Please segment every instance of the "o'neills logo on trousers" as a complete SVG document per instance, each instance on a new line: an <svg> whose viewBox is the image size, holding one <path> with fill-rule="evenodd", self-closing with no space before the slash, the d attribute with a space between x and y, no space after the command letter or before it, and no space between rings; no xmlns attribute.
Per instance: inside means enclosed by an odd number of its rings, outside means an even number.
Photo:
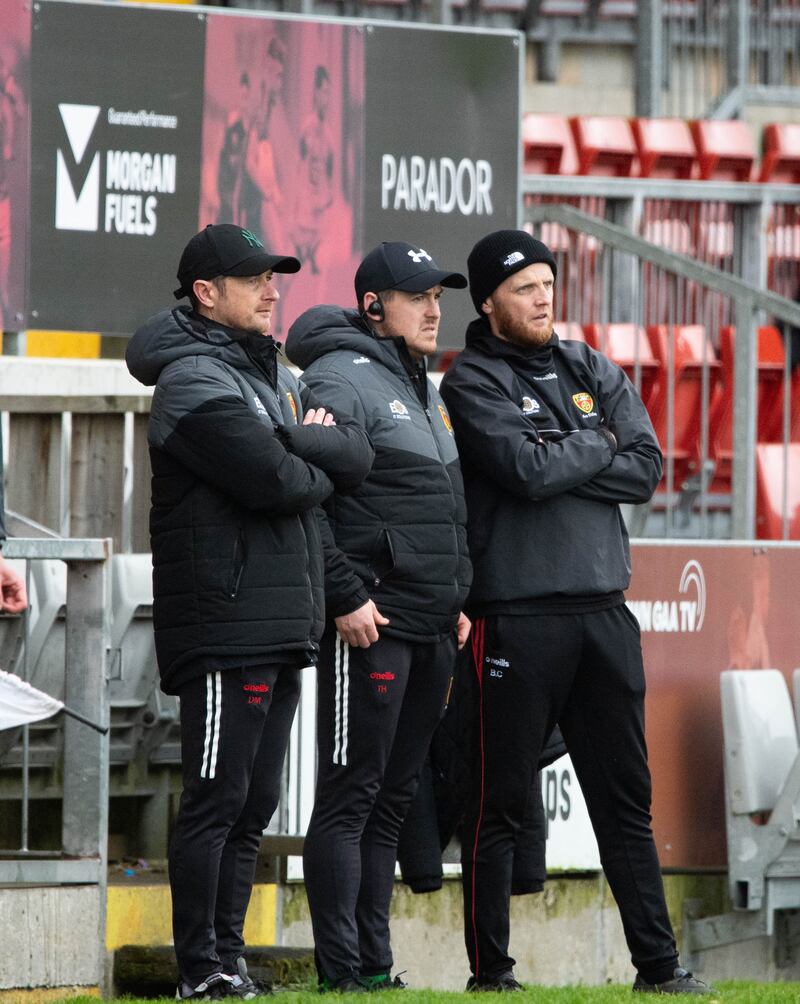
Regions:
<svg viewBox="0 0 800 1004"><path fill-rule="evenodd" d="M418 155L397 157L385 152L382 157L381 176L381 208L425 212L450 213L457 211L464 215L491 215L493 211L491 195L492 179L492 167L489 161L464 158L457 163L449 157L427 159Z"/></svg>
<svg viewBox="0 0 800 1004"><path fill-rule="evenodd" d="M395 680L395 674L388 672L370 672L370 679L375 680Z"/></svg>

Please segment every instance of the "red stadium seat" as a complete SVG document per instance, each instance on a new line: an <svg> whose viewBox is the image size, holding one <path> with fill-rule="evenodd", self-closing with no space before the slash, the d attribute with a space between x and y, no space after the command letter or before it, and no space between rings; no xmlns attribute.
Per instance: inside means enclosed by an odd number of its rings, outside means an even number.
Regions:
<svg viewBox="0 0 800 1004"><path fill-rule="evenodd" d="M582 326L574 322L556 322L555 327L556 332L560 340L574 340L586 343L586 338Z"/></svg>
<svg viewBox="0 0 800 1004"><path fill-rule="evenodd" d="M800 261L800 215L798 215L798 222L785 222L771 223L768 233L768 258L794 262Z"/></svg>
<svg viewBox="0 0 800 1004"><path fill-rule="evenodd" d="M751 181L755 156L754 142L750 128L745 121L694 120L690 125L697 152L701 179L713 180Z"/></svg>
<svg viewBox="0 0 800 1004"><path fill-rule="evenodd" d="M792 375L791 386L790 437L793 442L800 442L800 367L796 367Z"/></svg>
<svg viewBox="0 0 800 1004"><path fill-rule="evenodd" d="M733 256L735 240L735 230L733 204L708 202L700 204L696 222L696 246L698 259L722 268L722 259L729 259Z"/></svg>
<svg viewBox="0 0 800 1004"><path fill-rule="evenodd" d="M717 392L720 373L720 366L703 325L689 325L677 326L655 325L646 328L654 356L659 362L663 376L659 381L650 404L650 414L667 462L672 461L675 482L680 482L699 459L703 397L703 369L708 371L708 404L709 410ZM672 408L670 415L669 365L674 373ZM672 422L671 450L669 430L670 418ZM670 336L673 340L670 354Z"/></svg>
<svg viewBox="0 0 800 1004"><path fill-rule="evenodd" d="M785 452L783 445L776 443L766 444L758 443L756 452L756 534L759 539L784 539L783 525L784 503L784 480L786 476L785 498L787 521L787 539L800 539L800 443L789 443Z"/></svg>
<svg viewBox="0 0 800 1004"><path fill-rule="evenodd" d="M696 150L688 124L683 119L663 118L659 119L635 118L630 121L639 159L639 172L642 177L659 178L689 179L693 177L697 167L697 157Z"/></svg>
<svg viewBox="0 0 800 1004"><path fill-rule="evenodd" d="M800 123L768 124L763 131L764 154L759 177L760 182L800 183Z"/></svg>
<svg viewBox="0 0 800 1004"><path fill-rule="evenodd" d="M653 214L646 214L642 224L642 237L650 242L666 249L690 256L694 256L694 244L691 227L687 221L675 215L657 216ZM666 208L665 212L669 213L670 209Z"/></svg>
<svg viewBox="0 0 800 1004"><path fill-rule="evenodd" d="M631 127L627 119L620 117L590 116L578 116L570 119L570 123L575 139L578 155L578 173L586 175L621 176L629 177L633 175L636 158L636 148Z"/></svg>
<svg viewBox="0 0 800 1004"><path fill-rule="evenodd" d="M775 204L770 215L767 233L767 259L768 263L767 288L788 298L800 301L800 198L797 205L787 204ZM800 196L800 186L798 192Z"/></svg>
<svg viewBox="0 0 800 1004"><path fill-rule="evenodd" d="M784 363L783 343L779 332L774 327L767 326L758 328L758 401L757 438L759 442L771 442L781 437ZM730 482L732 458L735 330L734 326L723 326L720 330L720 351L722 386L710 418L710 433L711 453L717 464L715 479L719 485L726 485Z"/></svg>
<svg viewBox="0 0 800 1004"><path fill-rule="evenodd" d="M567 118L561 115L537 113L527 113L523 116L522 129L524 173L575 175L577 168L577 157L574 140Z"/></svg>
<svg viewBox="0 0 800 1004"><path fill-rule="evenodd" d="M644 328L630 323L598 324L583 325L587 343L602 352L624 369L630 380L636 384L636 371L638 362L640 377L640 396L648 408L654 391L660 368L659 364L653 353Z"/></svg>
<svg viewBox="0 0 800 1004"><path fill-rule="evenodd" d="M758 362L759 409L758 426L758 439L762 442L777 442L783 439L783 390L785 371L785 351L783 339L778 329L771 326L759 327Z"/></svg>

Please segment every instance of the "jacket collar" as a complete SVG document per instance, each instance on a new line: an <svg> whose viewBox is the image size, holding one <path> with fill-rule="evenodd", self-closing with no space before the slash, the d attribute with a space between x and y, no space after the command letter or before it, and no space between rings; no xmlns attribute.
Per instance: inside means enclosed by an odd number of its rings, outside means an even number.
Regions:
<svg viewBox="0 0 800 1004"><path fill-rule="evenodd" d="M488 356L504 359L510 363L537 372L547 372L553 369L553 353L560 341L555 331L545 345L523 346L500 339L492 333L488 320L483 317L472 321L466 331L466 346Z"/></svg>
<svg viewBox="0 0 800 1004"><path fill-rule="evenodd" d="M236 352L236 347L240 347L249 362L275 385L277 381L277 368L278 356L281 351L279 344L269 335L243 331L217 322L193 311L189 311L185 315L193 330L203 337L217 339L221 337L231 344Z"/></svg>

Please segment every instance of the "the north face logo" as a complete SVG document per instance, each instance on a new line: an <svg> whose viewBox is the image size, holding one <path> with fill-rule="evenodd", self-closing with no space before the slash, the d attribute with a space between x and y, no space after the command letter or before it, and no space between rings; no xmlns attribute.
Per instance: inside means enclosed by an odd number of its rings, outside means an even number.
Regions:
<svg viewBox="0 0 800 1004"><path fill-rule="evenodd" d="M503 261L503 266L510 267L524 260L524 256L520 251L515 251L508 255Z"/></svg>
<svg viewBox="0 0 800 1004"><path fill-rule="evenodd" d="M57 149L55 215L55 228L63 230L94 231L98 229L100 194L100 153L96 152L88 165L83 163L87 147L99 116L100 106L60 103L58 107L68 142L68 157L61 149Z"/></svg>

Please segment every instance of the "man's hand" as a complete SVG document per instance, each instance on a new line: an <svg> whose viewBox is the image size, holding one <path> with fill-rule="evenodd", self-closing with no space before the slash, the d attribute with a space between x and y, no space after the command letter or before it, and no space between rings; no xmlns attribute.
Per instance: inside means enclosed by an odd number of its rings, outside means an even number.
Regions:
<svg viewBox="0 0 800 1004"><path fill-rule="evenodd" d="M597 430L607 441L615 454L617 450L618 445L616 436L608 426L604 424L600 424L597 428Z"/></svg>
<svg viewBox="0 0 800 1004"><path fill-rule="evenodd" d="M471 628L471 620L462 612L461 612L458 619L457 626L457 641L459 650L463 649L467 641Z"/></svg>
<svg viewBox="0 0 800 1004"><path fill-rule="evenodd" d="M13 614L22 612L28 604L25 582L11 567L1 555L0 557L0 609Z"/></svg>
<svg viewBox="0 0 800 1004"><path fill-rule="evenodd" d="M304 416L302 425L321 424L325 426L331 426L336 424L333 414L322 407L314 409L310 409Z"/></svg>
<svg viewBox="0 0 800 1004"><path fill-rule="evenodd" d="M367 603L348 614L334 618L338 633L347 644L354 647L367 648L379 638L378 626L388 625L389 620L382 615L372 600L368 600Z"/></svg>

